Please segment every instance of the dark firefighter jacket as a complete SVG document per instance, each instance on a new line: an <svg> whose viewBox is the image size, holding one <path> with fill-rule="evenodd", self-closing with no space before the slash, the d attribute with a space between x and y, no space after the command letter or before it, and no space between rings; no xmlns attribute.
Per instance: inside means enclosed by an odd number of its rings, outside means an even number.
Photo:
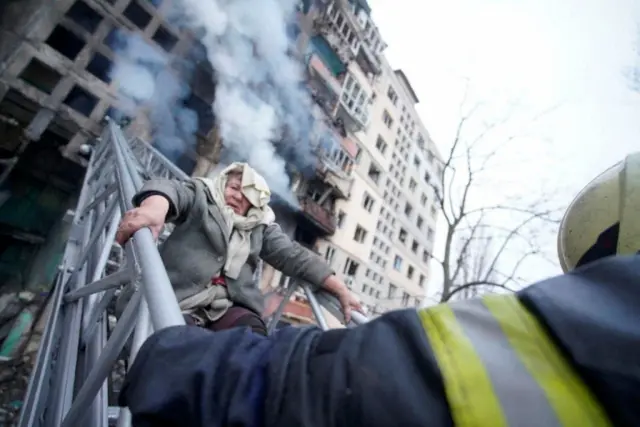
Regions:
<svg viewBox="0 0 640 427"><path fill-rule="evenodd" d="M640 256L603 259L570 273L535 284L513 296L492 296L485 300L445 304L422 310L405 310L388 313L357 328L322 332L315 328L286 328L267 338L239 329L214 333L194 327L172 327L152 335L140 350L120 396L120 404L131 409L135 427L179 426L354 427L535 426L640 426Z"/></svg>

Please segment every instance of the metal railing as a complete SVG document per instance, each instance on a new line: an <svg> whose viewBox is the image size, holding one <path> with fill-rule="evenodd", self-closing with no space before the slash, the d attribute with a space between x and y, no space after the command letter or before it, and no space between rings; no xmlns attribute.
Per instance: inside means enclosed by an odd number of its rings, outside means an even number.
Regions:
<svg viewBox="0 0 640 427"><path fill-rule="evenodd" d="M189 179L184 173L148 144L137 138L128 143L119 127L109 121L89 162L69 238L56 280L50 303L51 308L23 405L18 427L108 427L110 419L117 418L118 427L131 426L131 419L128 410L109 406L108 378L118 360L126 355L131 363L141 345L153 331L185 323L150 230L145 228L137 232L124 248L114 243L118 224L124 212L132 208L132 198L142 185L144 179L152 178ZM324 330L328 327L319 305L343 322L337 299L323 291L313 293L308 284L302 285L318 323ZM109 310L118 292L125 284L134 286L134 292L113 328L109 328ZM273 330L295 288L291 286L268 327ZM359 313L353 313L351 324L363 323L367 319Z"/></svg>

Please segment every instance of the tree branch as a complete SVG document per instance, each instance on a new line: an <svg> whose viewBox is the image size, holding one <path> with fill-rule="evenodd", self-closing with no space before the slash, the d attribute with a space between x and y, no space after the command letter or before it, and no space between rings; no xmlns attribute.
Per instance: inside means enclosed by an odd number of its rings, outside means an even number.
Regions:
<svg viewBox="0 0 640 427"><path fill-rule="evenodd" d="M458 293L464 290L477 286L489 286L498 288L506 290L510 292L515 292L515 291L506 286L502 284L489 281L485 281L481 280L482 281L475 281L466 283L455 288L454 290L447 294L443 294L441 302L446 302L450 300L454 296Z"/></svg>

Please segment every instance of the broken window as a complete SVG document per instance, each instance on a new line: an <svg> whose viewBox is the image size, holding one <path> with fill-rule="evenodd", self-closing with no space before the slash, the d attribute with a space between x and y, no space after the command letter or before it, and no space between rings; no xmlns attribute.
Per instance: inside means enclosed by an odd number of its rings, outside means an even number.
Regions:
<svg viewBox="0 0 640 427"><path fill-rule="evenodd" d="M111 82L110 72L112 65L112 61L108 58L100 53L95 52L91 60L86 68L89 72L99 79L107 83Z"/></svg>
<svg viewBox="0 0 640 427"><path fill-rule="evenodd" d="M103 40L103 43L107 46L113 51L117 51L121 50L125 48L127 44L126 32L123 31L116 27L113 27Z"/></svg>
<svg viewBox="0 0 640 427"><path fill-rule="evenodd" d="M45 43L69 59L74 60L83 48L85 44L83 40L67 29L59 25L57 25L47 39Z"/></svg>
<svg viewBox="0 0 640 427"><path fill-rule="evenodd" d="M98 102L98 98L89 92L79 86L75 85L64 100L64 104L68 106L78 112L88 117L96 106Z"/></svg>
<svg viewBox="0 0 640 427"><path fill-rule="evenodd" d="M207 135L214 125L214 117L212 107L211 105L192 93L183 101L183 105L196 113L198 122L197 124L198 132L203 135Z"/></svg>
<svg viewBox="0 0 640 427"><path fill-rule="evenodd" d="M45 93L51 94L56 85L59 81L62 75L47 65L35 58L34 57L20 74L21 79Z"/></svg>
<svg viewBox="0 0 640 427"><path fill-rule="evenodd" d="M101 22L103 18L99 13L82 1L76 1L67 12L66 16L81 27L90 33L94 33Z"/></svg>
<svg viewBox="0 0 640 427"><path fill-rule="evenodd" d="M137 1L133 0L127 7L123 12L123 16L130 20L134 25L143 30L144 30L151 20L152 17Z"/></svg>
<svg viewBox="0 0 640 427"><path fill-rule="evenodd" d="M169 30L161 26L159 26L152 38L158 45L168 52L177 44L178 38L172 34Z"/></svg>

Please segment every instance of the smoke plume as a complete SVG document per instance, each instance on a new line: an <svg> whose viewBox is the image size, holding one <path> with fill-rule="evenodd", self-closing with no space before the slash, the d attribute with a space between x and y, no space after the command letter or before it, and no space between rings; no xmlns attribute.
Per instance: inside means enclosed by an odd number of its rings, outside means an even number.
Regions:
<svg viewBox="0 0 640 427"><path fill-rule="evenodd" d="M215 72L215 100L212 108L224 145L224 161L247 161L265 177L275 195L291 204L297 204L291 193L287 168L290 164L303 173L313 171L315 162L310 136L318 124L312 114L312 102L302 81L302 66L290 53L295 50L287 33L288 26L295 18L297 0L177 0L166 19L174 25L191 30L198 38L206 52L206 58ZM195 134L198 128L198 115L183 104L190 93L185 74L193 70L196 64L183 62L199 60L181 58L181 76L177 75L173 66L177 60L138 36L126 36L111 45L117 56L110 76L118 83L122 98L121 108L127 114L133 115L142 109L147 111L151 122L154 144L174 161L188 148L195 147Z"/></svg>
<svg viewBox="0 0 640 427"><path fill-rule="evenodd" d="M213 108L226 150L230 151L235 160L245 160L263 174L275 193L290 200L289 179L285 168L288 162L293 163L299 171L308 171L313 167L314 161L309 138L314 122L311 112L311 101L302 84L302 70L298 61L290 55L291 42L287 34L287 25L294 17L297 0L180 0L176 4L183 22L198 34L207 52L207 58L216 72L216 93Z"/></svg>
<svg viewBox="0 0 640 427"><path fill-rule="evenodd" d="M125 36L121 34L117 44L111 47L116 52L114 64L110 72L111 78L118 82L118 89L120 94L119 107L125 114L132 116L145 110L151 123L154 145L170 159L174 161L180 157L186 149L195 147L195 135L198 125L198 118L196 113L182 104L190 92L184 75L179 76L175 70L170 67L170 57L158 48L151 45L138 35Z"/></svg>

